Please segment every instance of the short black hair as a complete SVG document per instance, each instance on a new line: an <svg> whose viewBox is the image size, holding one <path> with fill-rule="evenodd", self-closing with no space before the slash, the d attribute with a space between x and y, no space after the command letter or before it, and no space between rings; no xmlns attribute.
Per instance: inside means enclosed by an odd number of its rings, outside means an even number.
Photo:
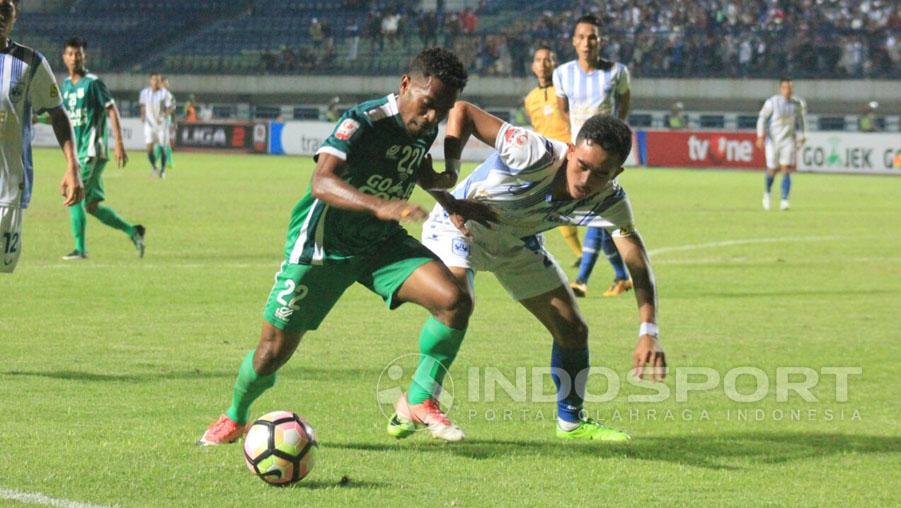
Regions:
<svg viewBox="0 0 901 508"><path fill-rule="evenodd" d="M425 49L412 59L409 68L408 75L417 74L427 78L434 76L438 78L446 85L461 91L466 87L468 75L463 65L454 53L446 49L438 47Z"/></svg>
<svg viewBox="0 0 901 508"><path fill-rule="evenodd" d="M780 78L780 84L784 82L791 82L793 81L792 78L784 76Z"/></svg>
<svg viewBox="0 0 901 508"><path fill-rule="evenodd" d="M532 53L533 57L537 52L542 50L546 50L552 53L556 53L555 52L549 45L543 43L538 45L533 49Z"/></svg>
<svg viewBox="0 0 901 508"><path fill-rule="evenodd" d="M576 140L576 145L585 139L600 146L610 154L619 157L621 165L627 158L632 148L632 131L624 122L610 115L599 114L591 117L585 122L579 131Z"/></svg>
<svg viewBox="0 0 901 508"><path fill-rule="evenodd" d="M579 17L576 21L573 26L573 35L575 32L575 28L580 24L589 24L594 26L600 30L601 26L601 22L598 17L592 14L587 14Z"/></svg>
<svg viewBox="0 0 901 508"><path fill-rule="evenodd" d="M85 49L86 50L88 46L87 42L84 38L77 36L70 38L66 40L64 44L64 49L69 47Z"/></svg>

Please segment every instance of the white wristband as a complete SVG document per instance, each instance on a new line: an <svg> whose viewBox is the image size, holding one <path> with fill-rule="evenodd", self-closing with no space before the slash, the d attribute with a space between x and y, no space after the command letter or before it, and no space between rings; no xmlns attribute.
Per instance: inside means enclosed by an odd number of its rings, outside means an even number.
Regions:
<svg viewBox="0 0 901 508"><path fill-rule="evenodd" d="M659 337L659 331L658 326L654 323L646 322L642 322L640 326L639 333L639 337L646 335L650 335L655 337Z"/></svg>
<svg viewBox="0 0 901 508"><path fill-rule="evenodd" d="M461 161L458 159L446 159L445 164L445 168L446 172L451 172L455 174L459 174L460 169L461 165Z"/></svg>

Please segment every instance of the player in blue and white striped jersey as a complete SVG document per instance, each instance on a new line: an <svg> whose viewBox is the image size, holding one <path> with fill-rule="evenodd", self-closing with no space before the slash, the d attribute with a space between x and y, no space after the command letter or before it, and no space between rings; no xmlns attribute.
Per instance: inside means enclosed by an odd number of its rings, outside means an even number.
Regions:
<svg viewBox="0 0 901 508"><path fill-rule="evenodd" d="M30 202L33 183L33 162L31 150L32 130L32 115L48 111L57 140L63 150L67 163L67 169L61 183L61 190L67 206L77 203L83 198L84 189L80 178L71 125L63 108L59 89L52 71L46 59L38 52L16 43L9 38L18 14L18 2L14 0L0 0L0 254L2 258L0 272L12 273L17 264L22 246L22 224L23 212Z"/></svg>
<svg viewBox="0 0 901 508"><path fill-rule="evenodd" d="M780 92L766 100L759 114L757 125L757 143L758 148L765 148L766 162L765 192L763 198L763 208L768 211L772 205L770 195L776 172L783 172L780 209L786 211L789 207L789 196L791 185L791 174L796 168L796 157L798 148L806 141L806 104L802 98L793 95L793 81L784 77L780 82ZM796 131L800 126L800 137Z"/></svg>
<svg viewBox="0 0 901 508"><path fill-rule="evenodd" d="M615 180L631 148L631 131L623 122L609 115L596 115L586 120L572 145L545 138L532 131L507 124L471 104L459 100L449 114L445 142L449 168L456 165L470 133L497 150L452 191L453 197L486 203L497 215L490 227L447 212L441 205L436 205L423 227L423 244L437 254L465 289L472 294L475 271L492 271L509 295L533 314L553 337L551 366L558 393L558 438L612 441L629 440L628 435L581 416L588 356L588 330L563 271L550 253L544 248L541 233L562 225L592 226L610 231L633 277L640 319L639 338L633 357L633 366L640 370L654 366L653 379L662 379L666 360L657 338L656 313L656 286L645 247L633 224L631 206L625 192Z"/></svg>
<svg viewBox="0 0 901 508"><path fill-rule="evenodd" d="M597 114L612 115L624 121L628 115L630 104L630 80L627 68L621 63L608 61L600 58L600 22L594 15L584 15L577 20L573 32L572 42L578 58L560 66L553 72L553 82L560 110L569 121L573 140L586 120ZM577 296L587 296L587 283L598 258L599 250L603 250L614 271L614 281L603 296L616 296L632 288L632 284L620 254L611 238L603 228L589 227L583 242L583 250L578 277L571 287Z"/></svg>

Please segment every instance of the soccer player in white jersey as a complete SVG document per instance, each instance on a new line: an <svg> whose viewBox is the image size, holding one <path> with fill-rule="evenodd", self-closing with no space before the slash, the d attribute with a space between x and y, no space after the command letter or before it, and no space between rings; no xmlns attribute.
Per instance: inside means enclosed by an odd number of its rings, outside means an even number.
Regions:
<svg viewBox="0 0 901 508"><path fill-rule="evenodd" d="M169 144L165 147L158 145L155 148L155 153L157 157L157 160L162 160L162 152L165 151L165 159L166 165L165 170L168 171L174 167L174 162L172 150L172 137L175 132L174 126L175 122L175 115L174 113L167 116L166 129L169 135ZM177 102L172 93L169 79L165 76L161 78L162 88L168 92L172 97L172 106L173 112L177 110Z"/></svg>
<svg viewBox="0 0 901 508"><path fill-rule="evenodd" d="M150 73L150 85L141 91L139 100L140 104L141 117L144 125L144 134L148 157L151 164L153 174L165 178L166 158L166 148L169 144L168 118L173 112L175 108L174 101L170 92L163 87L160 73ZM159 169L157 165L157 160L154 148L158 143L162 148Z"/></svg>
<svg viewBox="0 0 901 508"><path fill-rule="evenodd" d="M54 133L65 155L67 168L61 183L61 192L65 199L63 205L70 206L83 199L84 189L79 173L71 124L62 106L60 91L48 62L40 53L14 42L10 38L18 13L18 0L0 0L0 256L0 273L12 273L16 267L22 248L22 224L23 212L30 202L33 183L33 168L31 148L33 114L49 112Z"/></svg>
<svg viewBox="0 0 901 508"><path fill-rule="evenodd" d="M791 187L791 174L796 168L796 156L798 148L806 141L806 104L802 98L793 95L793 84L791 79L783 78L780 81L780 93L766 100L759 114L757 125L757 139L756 144L758 148L765 148L766 163L765 190L763 197L763 208L768 211L771 207L771 191L776 172L781 171L783 175L782 180L780 210L789 209L789 195ZM796 131L800 126L800 137Z"/></svg>
<svg viewBox="0 0 901 508"><path fill-rule="evenodd" d="M612 115L624 121L628 115L630 104L629 72L623 64L600 59L600 21L593 15L584 15L577 20L574 28L572 42L578 58L560 66L553 72L553 83L557 97L559 109L569 121L573 142L584 122L596 114ZM614 281L603 296L616 296L633 288L621 256L610 236L603 228L589 227L583 242L583 252L577 278L571 285L576 295L582 297L587 295L587 283L598 258L599 250L603 250L614 271Z"/></svg>
<svg viewBox="0 0 901 508"><path fill-rule="evenodd" d="M595 115L585 120L573 144L562 143L506 123L471 104L459 100L448 116L444 153L451 161L459 158L470 134L497 150L451 192L456 199L473 199L489 205L498 216L492 227L465 220L437 205L423 227L423 244L436 253L471 295L475 271L492 271L509 295L535 316L553 337L551 364L557 391L558 409L557 436L563 439L626 441L629 435L584 417L582 410L588 363L588 329L561 267L544 247L541 233L564 224L599 227L610 231L632 274L638 306L640 326L632 363L637 375L659 380L665 375L665 357L657 336L656 287L646 249L634 225L630 202L614 178L623 171L622 165L631 149L631 131L623 122L609 115Z"/></svg>

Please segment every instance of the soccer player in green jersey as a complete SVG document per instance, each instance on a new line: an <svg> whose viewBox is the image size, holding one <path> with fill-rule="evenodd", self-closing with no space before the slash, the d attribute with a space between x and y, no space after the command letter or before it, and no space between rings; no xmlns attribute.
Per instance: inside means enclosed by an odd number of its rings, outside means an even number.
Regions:
<svg viewBox="0 0 901 508"><path fill-rule="evenodd" d="M304 333L316 329L345 290L357 281L383 298L390 310L410 301L431 312L419 336L420 360L409 391L398 402L411 427L427 427L433 436L449 441L461 441L464 433L446 417L436 401L446 369L451 365L462 343L473 301L434 254L405 232L398 221L425 220L426 210L407 201L417 183L426 189L447 188L456 183L458 163L448 163L444 173L434 173L427 153L437 135L438 123L446 117L467 80L466 70L454 54L442 48L427 48L412 60L408 73L401 78L399 93L359 104L346 112L313 158L318 162L308 191L292 210L283 261L265 307L261 336L257 348L244 357L234 387L232 403L224 415L210 425L197 444L212 445L234 442L245 432L250 404L275 382L275 372L291 357ZM483 224L493 219L489 208L472 200L456 200L445 191L432 191L433 196L456 213Z"/></svg>
<svg viewBox="0 0 901 508"><path fill-rule="evenodd" d="M83 260L87 258L86 239L86 213L91 214L106 225L124 232L131 239L140 257L144 255L145 228L141 225L133 225L124 220L111 208L100 204L105 198L102 175L108 160L108 145L107 118L114 136L114 154L118 167L124 167L127 162L127 155L124 147L118 110L105 84L95 75L85 68L87 43L83 38L75 37L64 42L63 61L67 68L69 77L64 80L62 86L63 104L70 118L74 131L78 159L85 188L85 200L69 207L72 230L76 248L62 259L67 260Z"/></svg>

